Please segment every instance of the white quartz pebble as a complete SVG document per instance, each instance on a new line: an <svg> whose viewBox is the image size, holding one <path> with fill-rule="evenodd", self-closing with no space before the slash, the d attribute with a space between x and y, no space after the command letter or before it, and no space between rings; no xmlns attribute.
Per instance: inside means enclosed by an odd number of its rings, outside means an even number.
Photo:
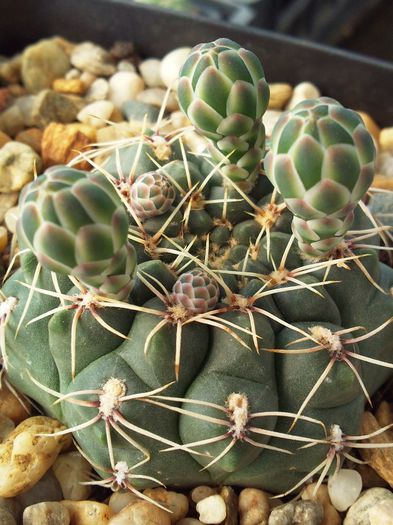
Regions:
<svg viewBox="0 0 393 525"><path fill-rule="evenodd" d="M117 108L121 109L124 103L129 100L134 100L137 96L144 88L144 83L142 78L137 73L129 71L119 71L111 77L109 81L109 98Z"/></svg>
<svg viewBox="0 0 393 525"><path fill-rule="evenodd" d="M370 508L368 512L368 516L370 521L370 525L393 525L393 500L392 499L388 500L382 501Z"/></svg>
<svg viewBox="0 0 393 525"><path fill-rule="evenodd" d="M87 105L78 113L77 118L80 122L93 126L97 128L103 127L107 125L105 121L109 119L114 109L114 104L110 101L100 100Z"/></svg>
<svg viewBox="0 0 393 525"><path fill-rule="evenodd" d="M358 498L362 489L362 480L361 475L357 471L349 469L341 469L335 474L329 477L328 484L328 491L331 502L336 509L341 512L346 511Z"/></svg>
<svg viewBox="0 0 393 525"><path fill-rule="evenodd" d="M219 524L226 519L226 507L224 499L219 495L213 495L199 501L196 506L196 509L199 514L199 518L203 523L208 524Z"/></svg>
<svg viewBox="0 0 393 525"><path fill-rule="evenodd" d="M292 96L287 106L287 109L291 109L301 102L307 99L314 99L320 97L321 94L318 88L313 84L309 82L303 82L295 86Z"/></svg>
<svg viewBox="0 0 393 525"><path fill-rule="evenodd" d="M160 71L161 61L155 58L147 59L140 63L139 69L144 81L148 87L161 87L164 85L162 80Z"/></svg>
<svg viewBox="0 0 393 525"><path fill-rule="evenodd" d="M188 56L192 48L186 47L181 47L174 50L170 52L162 59L160 67L160 73L165 86L170 87L173 89L177 89L177 80L179 76L180 69Z"/></svg>

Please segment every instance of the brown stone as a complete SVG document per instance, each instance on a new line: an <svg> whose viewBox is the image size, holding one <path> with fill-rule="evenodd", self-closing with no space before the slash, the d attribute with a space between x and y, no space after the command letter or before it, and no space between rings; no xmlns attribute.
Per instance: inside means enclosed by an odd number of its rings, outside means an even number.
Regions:
<svg viewBox="0 0 393 525"><path fill-rule="evenodd" d="M10 59L0 65L0 78L9 84L17 83L20 81L21 71L21 63L22 55L16 55Z"/></svg>
<svg viewBox="0 0 393 525"><path fill-rule="evenodd" d="M91 142L95 140L95 135L94 130L89 126L81 124L73 124L65 125L56 123L52 123L45 128L42 139L42 156L45 167L60 164L66 164L78 155L78 152L86 148ZM89 170L91 167L88 162L83 161L74 166L77 168Z"/></svg>
<svg viewBox="0 0 393 525"><path fill-rule="evenodd" d="M364 449L359 449L362 459L368 463L379 475L393 487L393 448L366 448ZM377 431L382 428L375 417L371 412L364 412L362 421L361 434L367 435ZM388 430L380 434L374 436L368 440L363 441L364 443L385 444L393 442L393 432Z"/></svg>
<svg viewBox="0 0 393 525"><path fill-rule="evenodd" d="M4 111L9 103L11 99L11 95L10 91L8 87L2 87L4 88L0 88L0 112Z"/></svg>
<svg viewBox="0 0 393 525"><path fill-rule="evenodd" d="M375 415L378 422L381 427L387 426L393 424L393 413L392 406L386 401L382 401L378 408L378 409Z"/></svg>
<svg viewBox="0 0 393 525"><path fill-rule="evenodd" d="M12 141L12 140L7 134L0 130L0 148L8 142Z"/></svg>
<svg viewBox="0 0 393 525"><path fill-rule="evenodd" d="M373 181L372 186L377 188L389 190L393 191L393 178L385 175L377 174L374 177Z"/></svg>
<svg viewBox="0 0 393 525"><path fill-rule="evenodd" d="M226 505L226 517L223 525L238 525L238 498L234 490L229 486L224 486L220 492L221 497L223 498Z"/></svg>
<svg viewBox="0 0 393 525"><path fill-rule="evenodd" d="M75 121L79 110L78 106L71 97L48 89L41 91L34 101L32 112L32 116L35 126L42 128L53 122L70 123Z"/></svg>
<svg viewBox="0 0 393 525"><path fill-rule="evenodd" d="M268 107L269 109L282 110L288 102L292 95L293 89L291 85L286 83L274 83L270 85L270 95Z"/></svg>
<svg viewBox="0 0 393 525"><path fill-rule="evenodd" d="M82 80L78 78L72 79L59 78L54 80L52 86L54 91L66 94L83 95L88 87L85 84Z"/></svg>
<svg viewBox="0 0 393 525"><path fill-rule="evenodd" d="M41 146L43 131L37 128L32 128L22 131L16 135L15 140L23 143L28 145L34 149L37 153L41 154Z"/></svg>
<svg viewBox="0 0 393 525"><path fill-rule="evenodd" d="M27 95L28 92L27 91L22 85L17 83L13 83L8 85L7 88L9 91L10 95L14 97L18 97L22 96Z"/></svg>
<svg viewBox="0 0 393 525"><path fill-rule="evenodd" d="M18 424L24 420L30 415L30 411L31 407L27 399L23 397L23 406L14 393L10 390L3 380L2 385L0 392L0 414L12 420L16 424Z"/></svg>

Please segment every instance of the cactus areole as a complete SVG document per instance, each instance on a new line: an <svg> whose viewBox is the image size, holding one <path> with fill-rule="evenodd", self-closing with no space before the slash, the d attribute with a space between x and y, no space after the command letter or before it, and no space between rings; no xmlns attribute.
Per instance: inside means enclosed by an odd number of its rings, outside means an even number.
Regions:
<svg viewBox="0 0 393 525"><path fill-rule="evenodd" d="M358 441L362 413L372 394L391 376L393 342L393 270L377 257L384 235L362 201L372 181L375 151L372 140L358 114L327 98L304 101L279 119L266 150L263 118L270 94L258 57L230 40L221 39L194 47L181 70L178 92L181 107L208 145L201 156L190 151L180 135L167 137L156 130L113 146L105 161L87 173L68 166L51 167L21 192L18 237L21 265L3 284L0 324L3 371L13 385L40 405L45 412L61 420L103 479L102 485L137 491L160 483L173 487L223 483L252 486L283 494L299 489L309 479L322 479L351 455Z"/></svg>

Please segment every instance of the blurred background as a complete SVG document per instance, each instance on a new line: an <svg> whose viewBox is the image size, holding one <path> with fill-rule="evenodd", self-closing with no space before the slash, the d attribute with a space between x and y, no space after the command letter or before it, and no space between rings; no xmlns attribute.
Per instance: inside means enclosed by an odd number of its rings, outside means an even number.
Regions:
<svg viewBox="0 0 393 525"><path fill-rule="evenodd" d="M263 28L326 44L332 45L393 62L393 0L133 0L138 3L154 4L166 8L206 17L212 19L223 20L233 24Z"/></svg>

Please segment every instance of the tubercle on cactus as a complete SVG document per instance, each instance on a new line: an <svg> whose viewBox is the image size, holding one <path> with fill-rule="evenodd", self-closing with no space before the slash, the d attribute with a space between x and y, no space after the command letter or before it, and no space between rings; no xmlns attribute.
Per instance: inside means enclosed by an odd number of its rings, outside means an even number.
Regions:
<svg viewBox="0 0 393 525"><path fill-rule="evenodd" d="M313 318L306 324L285 316L277 305L304 293L304 303L323 300L328 310L334 291L346 277L340 271L361 272L365 282L372 283L375 296L387 296L388 280L380 281L362 249L374 248L378 234L387 245L391 236L389 230L371 217L365 205L358 205L371 226L336 233L342 242L329 250L313 249L303 253L295 245L301 230L303 243L311 228L327 238L338 225L335 216L325 223L319 216L291 234L288 225L293 218L286 198L279 195L278 188L264 192L257 185L266 184L261 163L264 139L260 125L256 132L242 103L238 86L229 97L226 109L218 100L210 100L219 118L204 105L202 113L215 117L207 123L214 148L213 160L206 154L191 154L185 143L184 129L165 134L164 105L153 131L144 127L138 137L108 144L80 154L77 160L87 160L97 175L109 182L130 218L126 237L143 261L162 262L170 276L168 283L161 282L160 275L138 267L133 277L156 305L98 292L71 274L72 293L61 287L54 272L48 290L38 284L46 267L36 266L33 277L20 283L29 290L15 334L68 312L73 316L69 334L71 366L61 362L71 380L52 388L31 374L31 384L58 400L54 403L74 418L65 432L75 432L78 439L93 427L104 443L104 455L80 449L96 470L108 474L99 484L117 489L125 488L144 498L135 486L144 481L161 485L155 447L142 444L142 440L168 447L160 452L188 453L219 483L231 471L236 480L236 468L247 475L248 464L237 457L242 449L256 461L278 452L289 473L296 472L293 482L283 481L286 495L318 473L321 484L336 458L338 469L343 458L352 458L346 450L373 436L357 436L340 413L341 401L324 405L334 414L327 425L316 401L327 381L343 362L368 401L367 373L359 372L358 362L392 369L393 365L372 353L352 351L350 344L366 344L368 339L378 336L391 325L392 318L368 324L365 335L344 337L360 328L361 322L344 321L334 299L336 326L329 325L330 319ZM127 367L109 376L99 371L86 384L78 378L87 371L78 365L85 358L83 346L78 347L79 333L84 331L83 321L92 318L96 325L134 350L135 334L115 328L104 319L107 311L126 312L149 321L149 329L143 332L140 359L155 361L156 339L171 336L171 357L159 366L172 381L158 379L157 389L145 376L136 389L126 382ZM255 376L249 383L238 373L241 363L227 373L234 351L242 355L241 361L250 360L249 375L263 363L260 373L278 399L285 384L271 385L263 370L269 370L270 359L276 354L275 361L326 354L329 363L318 366L314 386L302 389L292 406L263 400L271 395L266 391L257 398L250 393L259 380ZM194 325L209 331L208 353L185 389L164 396L165 389L180 388L188 342L184 334ZM194 421L206 430L173 436L149 427L149 421L134 421L127 408L142 405L145 410L158 410L163 422L170 413L181 427ZM206 389L192 390L200 379L203 383L203 365L218 385L223 385L224 398L204 399ZM208 369L216 339L230 338L220 373ZM296 459L302 448L329 450L325 459L306 461L309 472L305 477ZM242 73L248 80L253 55L241 52L224 40L205 48L220 52L228 45L232 59L238 55L249 64ZM33 296L39 301L48 298L57 303L30 316ZM318 132L308 131L322 143L316 149L326 148L326 117ZM2 354L7 356L4 333L13 312L0 319ZM205 82L219 81L224 92L228 83L209 69ZM286 330L292 334L289 343L278 344L275 337ZM258 96L258 115L267 96L263 81ZM328 102L322 100L311 102L322 113ZM103 165L95 160L104 153L112 156ZM344 110L332 109L333 121L338 119ZM126 445L136 452L126 462ZM201 87L191 96L208 97ZM73 416L72 406L85 410ZM279 168L273 166L274 174L280 182ZM155 198L162 189L165 200ZM356 143L363 155L364 145ZM270 299L275 308L265 306ZM233 118L238 110L242 119ZM313 142L306 137L306 148ZM339 188L339 196L348 194ZM301 165L295 167L304 175ZM191 117L199 118L192 109ZM126 163L127 151L132 153Z"/></svg>

